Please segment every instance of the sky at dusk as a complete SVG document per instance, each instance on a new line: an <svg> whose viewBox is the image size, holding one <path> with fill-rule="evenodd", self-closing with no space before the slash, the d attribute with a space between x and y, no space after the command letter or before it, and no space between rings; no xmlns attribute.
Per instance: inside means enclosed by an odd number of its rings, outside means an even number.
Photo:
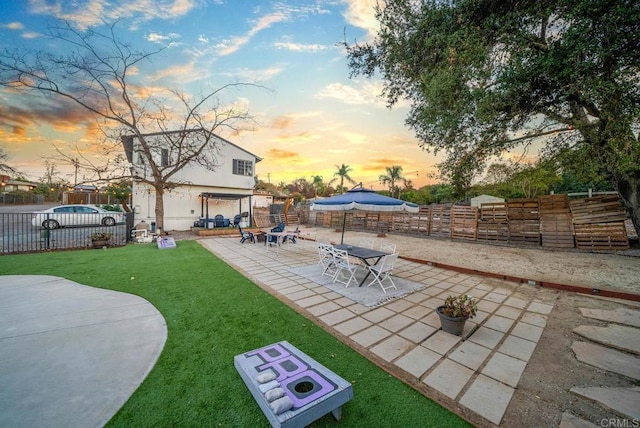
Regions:
<svg viewBox="0 0 640 428"><path fill-rule="evenodd" d="M374 0L258 1L230 0L127 0L57 1L41 0L15 1L0 0L0 48L22 47L47 50L46 28L55 19L67 19L77 28L100 28L100 20L121 20L127 41L144 51L172 43L137 76L152 85L162 85L197 95L231 82L257 82L269 89L248 88L222 96L224 102L243 102L259 123L253 131L225 137L263 159L256 167L258 178L275 184L320 175L327 181L334 177L336 165L347 164L353 169L351 176L368 187L382 188L377 179L391 165L402 165L404 176L418 186L434 181L428 177L438 160L420 148L412 132L403 123L409 108L405 102L389 110L381 96L381 81L350 76L342 40L365 42L375 35ZM51 103L16 96L5 89L0 91L0 145L9 156L9 164L31 179L39 179L44 173L44 158L55 154L54 145L66 151L91 139L93 124L88 114L80 109L51 108ZM74 181L71 168L59 163L58 168L70 182Z"/></svg>

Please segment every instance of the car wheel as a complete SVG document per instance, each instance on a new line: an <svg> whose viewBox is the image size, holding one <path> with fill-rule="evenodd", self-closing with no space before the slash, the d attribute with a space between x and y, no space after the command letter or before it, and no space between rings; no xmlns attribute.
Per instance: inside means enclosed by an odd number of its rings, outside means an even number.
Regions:
<svg viewBox="0 0 640 428"><path fill-rule="evenodd" d="M116 220L114 218L110 217L106 217L102 220L102 224L105 226L113 226L116 224Z"/></svg>
<svg viewBox="0 0 640 428"><path fill-rule="evenodd" d="M45 220L42 224L43 227L47 229L56 229L60 227L60 224L55 220L54 220L48 219L50 220Z"/></svg>

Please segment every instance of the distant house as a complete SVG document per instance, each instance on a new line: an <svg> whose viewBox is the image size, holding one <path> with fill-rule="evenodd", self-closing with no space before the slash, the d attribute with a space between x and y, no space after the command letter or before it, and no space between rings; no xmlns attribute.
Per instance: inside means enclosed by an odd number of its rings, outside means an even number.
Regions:
<svg viewBox="0 0 640 428"><path fill-rule="evenodd" d="M470 205L472 206L479 207L484 203L495 203L502 202L506 201L502 198L497 197L489 195L484 194L470 199Z"/></svg>
<svg viewBox="0 0 640 428"><path fill-rule="evenodd" d="M7 176L2 176L2 180L0 180L0 186L1 184L0 192L6 193L18 191L23 191L27 192L31 191L37 187L39 183L24 181L16 180L12 180Z"/></svg>
<svg viewBox="0 0 640 428"><path fill-rule="evenodd" d="M248 212L250 222L253 190L255 183L255 165L262 159L233 143L215 135L217 147L216 159L218 167L212 171L195 163L188 164L170 178L175 187L164 192L164 230L187 230L194 225L212 227L216 224L212 221L217 214L232 221L235 215ZM144 219L149 224L155 224L155 191L153 187L139 180L134 180L132 188L132 204L135 215L134 224ZM127 158L137 175L150 178L150 171L141 150L137 136L124 136L122 140ZM162 149L156 160L158 165L170 165L171 161L168 149ZM164 134L147 134L144 139L156 138L161 142Z"/></svg>

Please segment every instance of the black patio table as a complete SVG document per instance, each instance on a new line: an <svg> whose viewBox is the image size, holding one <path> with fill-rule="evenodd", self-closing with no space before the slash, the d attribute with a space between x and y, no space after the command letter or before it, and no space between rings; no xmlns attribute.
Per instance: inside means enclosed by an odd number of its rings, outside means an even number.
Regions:
<svg viewBox="0 0 640 428"><path fill-rule="evenodd" d="M334 245L334 248L347 251L348 255L359 259L363 261L367 266L371 266L375 265L385 256L391 254L383 251L362 247L354 246L346 244L341 244L337 245ZM360 283L358 287L362 286L370 274L371 273L369 269L367 269L367 273ZM375 261L372 265L369 260L375 259Z"/></svg>

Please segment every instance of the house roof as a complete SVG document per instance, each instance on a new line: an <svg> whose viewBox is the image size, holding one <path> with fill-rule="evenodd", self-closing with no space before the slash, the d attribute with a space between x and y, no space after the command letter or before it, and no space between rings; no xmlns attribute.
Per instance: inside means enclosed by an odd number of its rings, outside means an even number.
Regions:
<svg viewBox="0 0 640 428"><path fill-rule="evenodd" d="M136 135L125 135L121 137L123 145L127 158L127 159L131 164L133 161L133 139L137 137ZM264 159L252 153L232 142L216 134L211 134L220 140L245 152L250 155L256 159L256 163ZM190 130L181 130L141 134L144 137L179 133L184 132L197 132L201 131L208 132L201 129L194 129Z"/></svg>

